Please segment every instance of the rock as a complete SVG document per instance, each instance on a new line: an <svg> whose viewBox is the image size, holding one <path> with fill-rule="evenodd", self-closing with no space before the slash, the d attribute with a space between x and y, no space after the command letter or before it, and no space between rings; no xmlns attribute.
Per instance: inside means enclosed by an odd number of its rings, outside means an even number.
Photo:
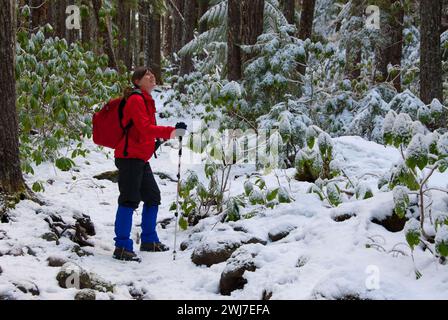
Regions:
<svg viewBox="0 0 448 320"><path fill-rule="evenodd" d="M26 253L29 255L36 257L37 255L37 254L31 247L27 246L25 247L26 249Z"/></svg>
<svg viewBox="0 0 448 320"><path fill-rule="evenodd" d="M248 232L244 227L240 225L237 225L233 227L234 231L247 233Z"/></svg>
<svg viewBox="0 0 448 320"><path fill-rule="evenodd" d="M95 176L93 178L100 180L109 180L114 183L117 183L118 181L118 170L114 171L108 171Z"/></svg>
<svg viewBox="0 0 448 320"><path fill-rule="evenodd" d="M296 229L296 227L292 225L288 224L284 225L281 225L274 228L270 230L268 234L269 238L272 242L278 241L284 238L289 235L292 230Z"/></svg>
<svg viewBox="0 0 448 320"><path fill-rule="evenodd" d="M96 294L94 290L88 289L84 289L77 292L74 298L74 300L96 300Z"/></svg>
<svg viewBox="0 0 448 320"><path fill-rule="evenodd" d="M36 296L40 295L40 292L36 284L33 283L28 281L21 281L19 282L15 282L13 283L16 288L22 292L26 294L30 293L31 294L34 296Z"/></svg>
<svg viewBox="0 0 448 320"><path fill-rule="evenodd" d="M91 289L93 286L91 278L89 274L85 270L78 266L74 264L70 263L66 263L62 268L62 270L57 274L56 279L58 283L61 288L68 288L87 289Z"/></svg>
<svg viewBox="0 0 448 320"><path fill-rule="evenodd" d="M2 230L0 230L0 240L10 239L9 238L7 235L6 231Z"/></svg>
<svg viewBox="0 0 448 320"><path fill-rule="evenodd" d="M224 270L221 275L219 286L220 292L223 295L229 295L235 290L243 288L247 281L243 276L246 271L255 271L256 269L255 265L253 260L258 253L257 247L258 245L250 245L248 246L242 247L232 254L231 258L228 261Z"/></svg>
<svg viewBox="0 0 448 320"><path fill-rule="evenodd" d="M50 242L53 241L54 241L58 244L59 243L59 239L57 235L55 233L51 232L48 232L44 234L40 237L43 239Z"/></svg>
<svg viewBox="0 0 448 320"><path fill-rule="evenodd" d="M262 298L262 300L270 300L272 297L272 293L271 291L267 291L265 288L263 291Z"/></svg>
<svg viewBox="0 0 448 320"><path fill-rule="evenodd" d="M74 245L71 251L72 252L73 252L80 257L88 256L92 256L94 254L89 252L83 249L78 245Z"/></svg>
<svg viewBox="0 0 448 320"><path fill-rule="evenodd" d="M220 263L225 261L230 258L230 257L235 250L241 246L241 242L219 242L215 243L201 243L193 252L191 258L193 263L197 265L205 265L209 267L214 264Z"/></svg>
<svg viewBox="0 0 448 320"><path fill-rule="evenodd" d="M63 259L65 258L55 256L51 256L47 258L48 264L51 267L62 267L66 262L67 264L67 260Z"/></svg>
<svg viewBox="0 0 448 320"><path fill-rule="evenodd" d="M353 217L356 217L356 214L350 213L343 213L345 214L341 214L333 216L332 219L337 222L342 222L349 219Z"/></svg>
<svg viewBox="0 0 448 320"><path fill-rule="evenodd" d="M181 242L180 247L181 251L186 251L184 250L188 249L188 247L190 243L188 240L185 240Z"/></svg>
<svg viewBox="0 0 448 320"><path fill-rule="evenodd" d="M56 277L58 283L61 288L93 289L94 290L104 292L113 292L114 288L113 284L102 279L97 275L93 273L89 273L85 270L77 265L72 263L66 263Z"/></svg>
<svg viewBox="0 0 448 320"><path fill-rule="evenodd" d="M258 244L266 245L267 243L267 241L255 236L253 236L246 240L242 241L242 244L255 244L260 243Z"/></svg>
<svg viewBox="0 0 448 320"><path fill-rule="evenodd" d="M3 271L0 265L0 276L3 272Z"/></svg>
<svg viewBox="0 0 448 320"><path fill-rule="evenodd" d="M95 236L96 234L94 225L92 221L91 220L90 216L89 216L85 214L80 214L82 215L77 215L73 216L73 217L79 225L88 236Z"/></svg>
<svg viewBox="0 0 448 320"><path fill-rule="evenodd" d="M145 296L147 293L145 289L143 288L137 288L133 286L132 285L129 289L129 293L135 301L136 300L143 300Z"/></svg>
<svg viewBox="0 0 448 320"><path fill-rule="evenodd" d="M53 183L56 181L53 179L48 179L47 182L48 184L53 185Z"/></svg>
<svg viewBox="0 0 448 320"><path fill-rule="evenodd" d="M0 301L5 301L18 300L15 297L8 293L0 293Z"/></svg>
<svg viewBox="0 0 448 320"><path fill-rule="evenodd" d="M394 210L393 213L385 218L385 219L381 220L374 218L371 220L373 223L381 225L386 229L391 232L399 232L403 230L407 220L409 220L405 217L401 218L396 215Z"/></svg>
<svg viewBox="0 0 448 320"><path fill-rule="evenodd" d="M303 267L309 260L309 258L304 256L300 256L302 257L299 257L297 263L296 262L296 267L299 268Z"/></svg>

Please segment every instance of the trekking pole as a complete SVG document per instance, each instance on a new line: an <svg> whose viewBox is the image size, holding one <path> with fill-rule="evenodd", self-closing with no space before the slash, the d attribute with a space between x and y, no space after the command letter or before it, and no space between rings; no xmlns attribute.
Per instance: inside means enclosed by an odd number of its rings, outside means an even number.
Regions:
<svg viewBox="0 0 448 320"><path fill-rule="evenodd" d="M176 251L177 231L178 220L179 206L179 202L180 182L181 166L182 146L182 136L179 136L179 153L178 170L177 179L178 177L177 188L176 203L175 224L174 246L173 249L173 260L177 259L176 258Z"/></svg>

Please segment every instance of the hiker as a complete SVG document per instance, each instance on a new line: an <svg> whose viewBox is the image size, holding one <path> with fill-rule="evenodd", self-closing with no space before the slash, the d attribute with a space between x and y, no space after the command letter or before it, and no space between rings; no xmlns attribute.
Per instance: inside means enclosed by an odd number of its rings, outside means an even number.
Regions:
<svg viewBox="0 0 448 320"><path fill-rule="evenodd" d="M159 252L170 250L167 246L160 242L156 230L158 207L161 202L161 194L148 161L156 150L156 139L168 139L183 136L187 128L186 124L182 122L177 123L175 127L156 125L156 112L155 103L150 93L156 85L155 77L149 69L142 67L135 70L132 76L133 89L127 89L125 94L126 104L123 110L122 125L125 126L133 121L127 135L119 143L115 150L115 164L119 171L118 183L120 194L118 200L119 207L116 214L115 227L115 250L112 257L120 260L140 262L140 258L133 252L133 242L130 238L133 212L137 208L142 200L144 204L141 225L142 229L140 251Z"/></svg>

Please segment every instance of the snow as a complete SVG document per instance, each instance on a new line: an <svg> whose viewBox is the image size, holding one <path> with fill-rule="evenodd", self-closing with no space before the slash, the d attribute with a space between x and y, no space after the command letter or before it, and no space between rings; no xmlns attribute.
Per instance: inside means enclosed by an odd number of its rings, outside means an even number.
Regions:
<svg viewBox="0 0 448 320"><path fill-rule="evenodd" d="M388 171L400 158L399 151L392 147L386 147L355 136L347 136L332 139L335 152L346 175L361 182L373 191L374 197L364 200L348 199L336 208L331 208L315 194L307 194L310 183L293 180L295 169L275 170L264 177L268 188L278 187L276 173L281 185L296 201L278 205L271 209L256 205L243 209L242 216L249 211L256 211L252 218L222 224L216 216L204 219L197 226L178 232L177 245L186 240L190 246L184 251L177 250L176 260L173 260L172 251L161 253L139 253L143 260L140 264L122 262L112 259L115 215L118 192L117 185L107 180L97 180L92 177L102 172L114 170L113 153L108 150L99 150L89 141L85 142L91 151L85 158L75 158L76 170L63 173L47 162L35 169L35 176L26 176L27 182L44 181L45 191L40 195L47 204L42 206L30 201L21 201L11 213L11 222L0 225L0 294L19 299L73 299L78 290L60 288L55 277L61 268L48 266L47 257L60 257L116 285L113 293L97 293L97 299L131 299L130 290L144 293L143 299L261 299L263 291L272 292L272 299L335 299L347 294L364 299L448 299L448 270L446 265L441 265L431 254L416 247L414 253L416 267L424 275L419 280L415 279L414 266L405 239L404 231L393 233L372 222L373 217L381 220L394 209L392 192L378 192L377 179ZM205 247L213 249L226 243L245 241L252 236L264 240L267 244L249 244L240 246L238 259L252 258L257 270L243 274L248 281L243 289L233 291L231 296L221 296L218 291L221 272L232 267L223 262L208 267L195 265L190 259L194 250ZM62 237L59 245L42 239L41 235L50 231L44 219L49 213L58 213L67 222L74 222L73 216L80 212L90 215L96 229L96 235L90 238L95 247L82 249L94 255L79 257L71 251L73 244L68 238ZM162 146L159 158L150 160L153 170L175 177L177 173L177 142L172 142ZM158 221L174 217L168 209L176 195L176 183L156 176L162 197ZM243 193L245 178L241 174L254 172L253 166L236 166L231 176L232 195ZM163 229L159 224L158 231L161 240L172 248L174 241L174 220ZM204 180L203 164L186 161L182 165L182 174L190 170L196 173L200 181ZM13 285L18 282L33 283L39 288L40 295L24 294ZM441 193L433 192L434 207L446 213L447 203ZM285 228L291 231L287 237L275 242L269 240L268 233ZM135 212L132 236L136 241L141 217L141 207ZM430 185L447 182L448 174L436 173ZM342 222L335 222L332 217L348 212L353 217ZM393 255L391 250L400 243L399 249L408 255ZM374 239L384 250L366 247ZM188 160L192 152L184 147L184 159ZM161 118L160 125L176 121ZM437 236L446 239L446 232L439 232ZM287 177L292 179L289 185Z"/></svg>

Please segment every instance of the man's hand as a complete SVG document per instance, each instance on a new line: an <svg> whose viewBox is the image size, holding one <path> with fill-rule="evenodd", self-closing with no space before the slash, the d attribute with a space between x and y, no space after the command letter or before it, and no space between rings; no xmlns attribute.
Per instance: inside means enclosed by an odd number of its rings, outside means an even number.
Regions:
<svg viewBox="0 0 448 320"><path fill-rule="evenodd" d="M187 128L187 125L183 122L178 122L175 127L175 137L181 137L185 136Z"/></svg>

